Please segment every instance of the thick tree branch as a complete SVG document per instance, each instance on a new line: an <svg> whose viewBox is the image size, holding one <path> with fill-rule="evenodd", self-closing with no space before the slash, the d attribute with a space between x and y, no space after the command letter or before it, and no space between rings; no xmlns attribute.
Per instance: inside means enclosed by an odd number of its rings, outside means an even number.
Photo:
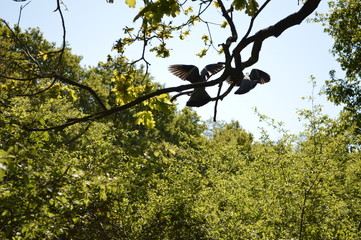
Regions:
<svg viewBox="0 0 361 240"><path fill-rule="evenodd" d="M272 36L277 37L281 35L284 31L293 26L299 24L309 16L318 6L321 0L308 0L299 11L288 16L278 22L274 25L259 31L252 36L242 39L234 49L233 52L233 56L238 54L252 42L262 42L267 38ZM259 51L257 52L255 48L254 54L259 55ZM256 56L252 56L251 58L256 59ZM256 63L251 61L248 63Z"/></svg>

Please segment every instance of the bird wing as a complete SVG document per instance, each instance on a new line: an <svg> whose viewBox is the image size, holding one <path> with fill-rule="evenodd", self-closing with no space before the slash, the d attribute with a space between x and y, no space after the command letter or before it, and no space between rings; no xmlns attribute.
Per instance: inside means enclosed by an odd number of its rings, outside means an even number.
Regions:
<svg viewBox="0 0 361 240"><path fill-rule="evenodd" d="M258 69L252 69L251 73L250 74L252 80L256 80L259 82L257 83L263 84L268 83L270 80L270 75L263 71Z"/></svg>
<svg viewBox="0 0 361 240"><path fill-rule="evenodd" d="M189 65L177 64L175 65L170 65L168 68L169 71L176 76L183 80L187 80L191 82L191 83L198 82L200 77L198 68L196 66L192 65Z"/></svg>
<svg viewBox="0 0 361 240"><path fill-rule="evenodd" d="M241 85L237 91L236 90L235 94L244 94L248 92L254 88L256 87L254 86L256 86L258 82L255 80L251 80L246 78L245 77L242 81Z"/></svg>
<svg viewBox="0 0 361 240"><path fill-rule="evenodd" d="M224 68L224 64L216 63L218 64L212 64L206 65L206 67L204 68L208 69L206 70L212 74L215 74L222 70Z"/></svg>
<svg viewBox="0 0 361 240"><path fill-rule="evenodd" d="M248 75L244 75L242 72L240 73L237 72L235 68L231 68L230 76L227 77L226 81L230 84L232 84L234 81L236 84L236 86L240 86L241 82L243 78L248 77Z"/></svg>

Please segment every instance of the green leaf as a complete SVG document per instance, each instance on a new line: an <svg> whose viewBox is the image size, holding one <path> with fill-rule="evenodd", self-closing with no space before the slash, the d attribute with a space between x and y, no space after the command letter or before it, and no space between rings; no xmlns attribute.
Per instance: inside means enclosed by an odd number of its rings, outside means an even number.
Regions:
<svg viewBox="0 0 361 240"><path fill-rule="evenodd" d="M155 121L153 115L151 111L144 111L137 113L133 115L133 116L137 118L136 120L136 124L139 125L143 125L148 128L151 129L155 127Z"/></svg>

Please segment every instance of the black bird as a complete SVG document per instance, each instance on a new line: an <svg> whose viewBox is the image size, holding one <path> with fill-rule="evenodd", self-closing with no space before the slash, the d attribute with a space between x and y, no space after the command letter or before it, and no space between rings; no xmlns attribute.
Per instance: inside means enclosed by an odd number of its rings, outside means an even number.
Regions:
<svg viewBox="0 0 361 240"><path fill-rule="evenodd" d="M203 82L207 81L211 74L215 74L224 68L223 64L217 63L219 64L210 64L204 67L200 73L198 68L193 65L184 65L180 64L174 65L170 65L168 69L173 74L183 80L186 80L192 83ZM187 106L194 107L199 107L204 105L208 103L211 99L211 98L206 91L204 86L200 88L195 88L186 104Z"/></svg>
<svg viewBox="0 0 361 240"><path fill-rule="evenodd" d="M258 69L252 69L250 74L244 76L239 88L235 93L236 94L244 94L248 92L254 88L258 83L263 84L268 83L270 80L270 75L263 71Z"/></svg>

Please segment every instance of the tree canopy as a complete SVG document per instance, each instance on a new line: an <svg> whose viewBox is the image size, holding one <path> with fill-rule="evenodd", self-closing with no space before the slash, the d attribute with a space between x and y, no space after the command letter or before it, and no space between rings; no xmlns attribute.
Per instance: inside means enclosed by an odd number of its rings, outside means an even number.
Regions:
<svg viewBox="0 0 361 240"><path fill-rule="evenodd" d="M44 38L40 29L22 29L18 26L11 27L4 19L0 24L0 237L4 239L358 239L360 235L361 215L360 181L361 169L360 140L357 122L343 113L335 120L322 113L322 106L316 105L314 94L308 98L312 103L312 108L298 111L298 115L305 125L304 130L297 135L287 133L279 124L265 116L260 117L282 133L282 138L271 140L265 131L258 141L237 122L205 122L190 108L177 109L172 103L170 93L221 84L230 77L241 74L245 66L256 61L263 41L302 21L317 5L319 1L309 0L295 13L268 28L239 40L231 17L234 11L245 11L253 20L267 3L260 6L254 1L191 1L202 9L212 6L221 10L231 31L222 47L225 61L223 74L215 80L166 88L154 82L147 68L144 56L139 61L145 61L144 66L134 64L127 59L121 47L138 40L143 42L145 49L150 40L166 40L167 31L173 34L192 24L191 20L201 21L199 16L192 17L190 10L178 1L147 1L135 18L142 21L142 28L134 35L129 30L130 38L120 40L116 46L120 53L93 67L80 66L81 57L73 54L65 42L59 47ZM163 23L164 18L176 18L181 12L189 17L184 26ZM248 44L254 44L250 59L243 60L241 52ZM166 45L160 44L153 49L161 55L166 53ZM229 88L214 100L226 96L236 83L231 83ZM138 2L127 0L128 7L138 7ZM60 0L57 10L63 20ZM227 9L222 3L234 6ZM311 78L312 88L316 83Z"/></svg>

